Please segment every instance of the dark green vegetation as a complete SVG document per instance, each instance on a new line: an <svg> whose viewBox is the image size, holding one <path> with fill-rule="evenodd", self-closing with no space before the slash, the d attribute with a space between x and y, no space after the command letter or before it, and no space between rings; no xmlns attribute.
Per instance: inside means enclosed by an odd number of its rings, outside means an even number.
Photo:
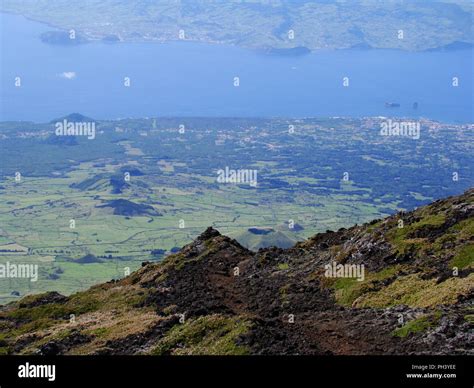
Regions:
<svg viewBox="0 0 474 388"><path fill-rule="evenodd" d="M442 314L438 314L428 315L424 315L419 318L414 319L410 321L401 327L394 330L393 335L400 337L406 337L413 334L422 333L437 324L441 315Z"/></svg>
<svg viewBox="0 0 474 388"><path fill-rule="evenodd" d="M0 353L7 354L150 354L160 355L217 354L473 354L473 334L474 256L466 248L474 243L474 188L462 195L441 200L412 212L401 212L380 221L316 235L290 249L267 248L255 253L244 248L237 242L210 228L176 254L168 256L162 263L143 262L142 268L123 279L102 284L66 297L54 292L27 297L0 308ZM365 265L365 280L326 278L324 265L335 261L342 264ZM463 269L454 268L452 263L462 256ZM404 228L399 228L399 220L404 220Z"/></svg>
<svg viewBox="0 0 474 388"><path fill-rule="evenodd" d="M158 216L160 215L154 208L153 206L142 204L137 204L131 201L123 199L115 199L107 202L103 205L96 206L99 208L109 208L113 209L113 215L130 216L141 216L145 215Z"/></svg>
<svg viewBox="0 0 474 388"><path fill-rule="evenodd" d="M0 279L0 303L18 299L18 295L55 290L66 295L104 281L121 278L139 267L143 260L159 260L195 238L209 224L253 250L273 245L286 248L316 233L362 223L394 213L398 210L409 210L435 199L457 194L474 185L474 134L470 125L451 125L422 120L420 140L379 136L380 119L247 119L162 118L96 122L96 138L90 141L85 137L57 137L54 133L54 123L0 122L0 262L39 264L39 282L33 283L26 279ZM444 222L444 213L440 212L405 229L392 231L389 235L400 254L424 247L415 239L405 240L414 228L431 229ZM217 169L257 169L258 187L217 183ZM460 247L452 261L461 268L469 266L473 244ZM462 224L446 232L444 239L455 242ZM68 120L92 121L75 113ZM15 172L21 172L21 180L15 181ZM453 181L453 172L458 172L459 180Z"/></svg>
<svg viewBox="0 0 474 388"><path fill-rule="evenodd" d="M472 34L472 21L473 3L467 0L399 1L298 1L292 0L270 1L210 1L206 0L156 1L106 0L88 3L83 7L66 0L3 0L0 10L21 14L65 30L76 29L78 39L72 43L60 32L46 33L42 39L54 44L75 44L85 38L112 42L121 41L166 41L182 39L194 41L234 44L258 49L278 55L300 55L310 50L356 48L393 48L409 50L454 49L470 46L474 42ZM403 40L398 34L403 29Z"/></svg>

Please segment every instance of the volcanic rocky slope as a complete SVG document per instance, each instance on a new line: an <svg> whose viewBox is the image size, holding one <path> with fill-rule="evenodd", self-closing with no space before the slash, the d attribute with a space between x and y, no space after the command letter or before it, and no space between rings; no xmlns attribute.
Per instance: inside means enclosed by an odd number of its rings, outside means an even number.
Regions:
<svg viewBox="0 0 474 388"><path fill-rule="evenodd" d="M235 241L210 228L178 253L167 257L162 263L143 263L142 268L125 278L99 285L67 297L54 293L30 296L0 308L0 351L7 354L272 354L473 354L474 224L474 188L463 195L437 201L428 206L363 225L320 234L289 249L270 248L252 252L242 247ZM332 278L326 276L324 265L334 263L364 265L365 275L363 282L353 278Z"/></svg>

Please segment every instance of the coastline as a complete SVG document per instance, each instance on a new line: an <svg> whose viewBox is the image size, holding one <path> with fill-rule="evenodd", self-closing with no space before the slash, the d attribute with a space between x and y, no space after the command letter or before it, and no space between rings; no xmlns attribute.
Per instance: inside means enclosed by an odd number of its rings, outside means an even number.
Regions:
<svg viewBox="0 0 474 388"><path fill-rule="evenodd" d="M435 52L440 52L462 50L474 50L474 42L462 42L454 40L447 44L415 50L406 49L394 47L375 47L361 43L345 47L321 47L315 49L300 45L289 47L269 46L265 44L258 45L250 44L239 44L229 41L205 39L182 39L154 38L150 39L142 36L136 39L124 39L120 35L112 34L118 38L118 41L108 42L104 39L110 35L103 33L97 36L92 35L82 30L75 30L86 40L78 45L101 42L102 43L118 44L123 43L129 44L134 43L141 43L162 44L178 42L199 43L213 45L220 45L236 47L252 51L264 55L288 57L294 57L328 51L345 51L358 50L362 51L385 50L389 50L412 53ZM4 14L22 17L29 21L40 24L58 32L67 32L68 28L59 26L47 21L24 15L25 14L0 9L0 15ZM460 43L467 44L469 47L450 49L448 47ZM287 53L303 48L309 51L303 54L300 53L292 54ZM46 44L57 45L53 43L43 42Z"/></svg>

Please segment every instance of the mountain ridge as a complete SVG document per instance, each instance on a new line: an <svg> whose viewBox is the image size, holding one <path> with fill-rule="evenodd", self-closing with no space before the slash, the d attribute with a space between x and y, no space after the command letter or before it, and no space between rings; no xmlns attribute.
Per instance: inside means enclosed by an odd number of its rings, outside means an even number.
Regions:
<svg viewBox="0 0 474 388"><path fill-rule="evenodd" d="M120 280L113 280L67 297L54 293L28 296L19 301L0 307L0 351L7 354L216 354L221 355L264 354L473 354L474 347L472 298L474 294L474 188L463 194L436 201L429 205L365 224L319 234L288 249L268 248L253 252L210 227L176 254L168 256L162 263L143 262L141 269ZM364 279L327 276L327 264L356 266L364 271Z"/></svg>

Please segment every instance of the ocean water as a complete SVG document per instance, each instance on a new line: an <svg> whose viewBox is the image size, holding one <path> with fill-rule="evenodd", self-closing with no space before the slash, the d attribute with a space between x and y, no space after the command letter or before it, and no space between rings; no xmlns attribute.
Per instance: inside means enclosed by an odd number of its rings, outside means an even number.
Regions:
<svg viewBox="0 0 474 388"><path fill-rule="evenodd" d="M1 73L0 120L17 120L48 121L73 112L78 112L96 119L109 119L130 117L185 116L303 117L316 116L376 116L424 117L449 122L473 122L473 50L442 52L406 52L394 50L351 50L321 51L298 57L272 56L233 46L186 42L154 43L92 43L76 46L60 46L43 43L39 37L43 31L52 31L52 27L14 15L0 14L0 66ZM400 103L400 108L386 108L385 102ZM453 76L459 78L459 87L452 87ZM15 87L15 77L21 77L21 87ZM130 87L123 86L126 76L130 79ZM348 77L349 87L343 85L344 77ZM235 77L239 78L239 87L234 86ZM418 109L412 107L417 101Z"/></svg>

